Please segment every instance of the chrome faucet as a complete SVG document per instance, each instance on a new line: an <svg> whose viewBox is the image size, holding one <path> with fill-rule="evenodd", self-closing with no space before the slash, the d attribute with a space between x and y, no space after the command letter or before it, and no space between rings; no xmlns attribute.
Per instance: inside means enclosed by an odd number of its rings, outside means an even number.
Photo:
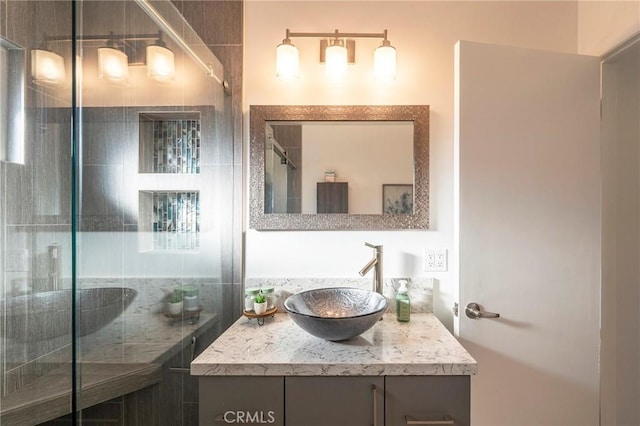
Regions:
<svg viewBox="0 0 640 426"><path fill-rule="evenodd" d="M368 273L371 269L375 267L373 274L373 291L383 294L383 274L382 270L383 254L383 245L375 245L365 242L365 245L374 249L374 256L359 272L360 275L363 276Z"/></svg>

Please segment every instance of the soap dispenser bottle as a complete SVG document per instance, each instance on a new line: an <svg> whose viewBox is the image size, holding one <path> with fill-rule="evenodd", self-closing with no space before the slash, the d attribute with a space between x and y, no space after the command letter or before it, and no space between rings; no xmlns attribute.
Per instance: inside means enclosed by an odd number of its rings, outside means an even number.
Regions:
<svg viewBox="0 0 640 426"><path fill-rule="evenodd" d="M410 299L408 295L407 282L406 280L399 280L400 285L396 297L396 309L397 321L402 322L410 322Z"/></svg>

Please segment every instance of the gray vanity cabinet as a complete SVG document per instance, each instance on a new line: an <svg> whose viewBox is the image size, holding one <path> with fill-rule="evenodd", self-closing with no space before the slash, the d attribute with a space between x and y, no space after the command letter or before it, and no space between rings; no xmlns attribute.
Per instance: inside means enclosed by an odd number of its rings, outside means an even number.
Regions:
<svg viewBox="0 0 640 426"><path fill-rule="evenodd" d="M470 376L385 376L385 426L404 426L410 424L448 425L465 426L470 426Z"/></svg>
<svg viewBox="0 0 640 426"><path fill-rule="evenodd" d="M228 376L216 376L214 377L201 377L199 389L200 396L199 415L199 426L211 426L229 424L263 424L273 426L284 426L284 377Z"/></svg>
<svg viewBox="0 0 640 426"><path fill-rule="evenodd" d="M382 426L384 417L384 377L379 376L351 377L306 377L297 376L285 378L285 416L287 426L369 426L373 425Z"/></svg>
<svg viewBox="0 0 640 426"><path fill-rule="evenodd" d="M261 424L279 426L372 426L443 425L470 426L470 376L297 376L275 377L240 376L211 376L200 378L200 410L199 417L201 426L231 424Z"/></svg>

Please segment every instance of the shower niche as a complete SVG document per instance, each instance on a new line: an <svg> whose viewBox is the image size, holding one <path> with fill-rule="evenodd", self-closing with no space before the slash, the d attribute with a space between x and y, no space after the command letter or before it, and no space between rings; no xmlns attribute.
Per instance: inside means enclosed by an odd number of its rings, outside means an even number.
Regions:
<svg viewBox="0 0 640 426"><path fill-rule="evenodd" d="M200 230L200 208L199 191L139 191L141 234L140 246L143 251L154 250L197 250L200 246L199 234Z"/></svg>
<svg viewBox="0 0 640 426"><path fill-rule="evenodd" d="M139 190L139 209L138 224L140 232L140 251L185 251L198 250L200 246L200 198L201 122L200 112L139 112L139 175L153 175L151 182L155 189Z"/></svg>
<svg viewBox="0 0 640 426"><path fill-rule="evenodd" d="M200 118L200 112L165 112L161 113L139 113L139 120L140 137L139 166L140 173L198 174L200 173L200 149L201 145Z"/></svg>

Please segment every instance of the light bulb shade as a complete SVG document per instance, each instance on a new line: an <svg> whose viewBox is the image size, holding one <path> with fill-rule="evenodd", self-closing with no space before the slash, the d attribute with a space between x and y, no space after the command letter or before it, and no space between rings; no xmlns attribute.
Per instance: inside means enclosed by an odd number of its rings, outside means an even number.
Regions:
<svg viewBox="0 0 640 426"><path fill-rule="evenodd" d="M348 54L347 49L342 45L338 44L334 44L327 47L325 53L325 71L327 76L333 79L341 79L347 76Z"/></svg>
<svg viewBox="0 0 640 426"><path fill-rule="evenodd" d="M127 80L128 76L128 59L125 53L117 49L109 47L100 47L98 50L98 60L99 78L108 80L114 82L123 82Z"/></svg>
<svg viewBox="0 0 640 426"><path fill-rule="evenodd" d="M383 44L376 49L374 53L374 73L377 78L383 80L391 80L395 79L396 73L396 49L392 46L388 44Z"/></svg>
<svg viewBox="0 0 640 426"><path fill-rule="evenodd" d="M299 53L297 48L293 44L284 42L276 47L276 74L278 78L285 79L290 79L297 78L299 74Z"/></svg>
<svg viewBox="0 0 640 426"><path fill-rule="evenodd" d="M38 83L59 84L65 81L66 76L65 71L64 60L62 56L51 51L40 49L33 49L31 52L31 72L34 83Z"/></svg>
<svg viewBox="0 0 640 426"><path fill-rule="evenodd" d="M175 71L175 64L174 53L169 49L163 46L157 45L148 45L146 49L147 73L148 77L152 78L160 82L169 82L174 79Z"/></svg>

